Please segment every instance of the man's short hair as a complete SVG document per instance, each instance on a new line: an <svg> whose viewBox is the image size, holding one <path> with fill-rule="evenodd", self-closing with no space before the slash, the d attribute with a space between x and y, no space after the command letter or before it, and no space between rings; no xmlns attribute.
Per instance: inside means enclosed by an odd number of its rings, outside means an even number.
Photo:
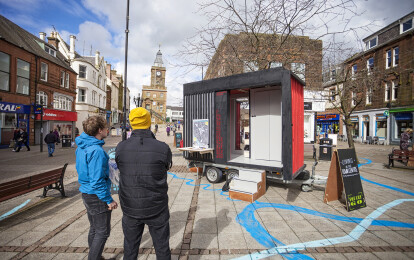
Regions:
<svg viewBox="0 0 414 260"><path fill-rule="evenodd" d="M85 121L82 122L84 132L90 136L95 136L99 133L99 129L103 129L102 130L107 127L107 123L105 119L103 117L99 116L90 116L92 117L88 117Z"/></svg>

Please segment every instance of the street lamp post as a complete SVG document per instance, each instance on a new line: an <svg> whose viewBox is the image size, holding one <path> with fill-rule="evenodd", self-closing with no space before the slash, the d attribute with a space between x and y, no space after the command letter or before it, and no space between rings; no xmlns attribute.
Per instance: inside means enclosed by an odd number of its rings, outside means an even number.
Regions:
<svg viewBox="0 0 414 260"><path fill-rule="evenodd" d="M41 111L41 120L40 135L40 152L43 152L43 99L44 98L40 99Z"/></svg>
<svg viewBox="0 0 414 260"><path fill-rule="evenodd" d="M125 34L126 32L125 51L125 55L124 80L124 89L123 108L123 123L122 140L126 140L127 135L126 130L126 107L127 79L127 67L128 47L128 43L129 23L129 0L127 0L126 22L126 27Z"/></svg>

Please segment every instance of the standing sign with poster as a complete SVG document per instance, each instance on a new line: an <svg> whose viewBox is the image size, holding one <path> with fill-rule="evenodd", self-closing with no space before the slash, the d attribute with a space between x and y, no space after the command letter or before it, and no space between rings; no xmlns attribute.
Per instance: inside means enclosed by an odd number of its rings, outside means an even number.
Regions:
<svg viewBox="0 0 414 260"><path fill-rule="evenodd" d="M175 141L174 143L175 143L176 148L179 148L180 147L180 143L182 139L182 133L180 132L176 132L174 137Z"/></svg>
<svg viewBox="0 0 414 260"><path fill-rule="evenodd" d="M333 153L327 182L325 192L324 202L327 203L327 202L340 199L343 190L345 194L346 206L348 211L351 211L366 207L366 202L360 177L358 165L356 157L355 149L339 149Z"/></svg>

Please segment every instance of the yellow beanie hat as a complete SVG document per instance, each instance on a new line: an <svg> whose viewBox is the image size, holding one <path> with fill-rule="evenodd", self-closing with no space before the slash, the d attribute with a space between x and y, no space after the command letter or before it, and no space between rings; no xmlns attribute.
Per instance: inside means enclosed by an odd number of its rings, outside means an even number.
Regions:
<svg viewBox="0 0 414 260"><path fill-rule="evenodd" d="M131 110L129 117L130 124L133 129L148 129L151 125L151 115L145 108L139 107Z"/></svg>

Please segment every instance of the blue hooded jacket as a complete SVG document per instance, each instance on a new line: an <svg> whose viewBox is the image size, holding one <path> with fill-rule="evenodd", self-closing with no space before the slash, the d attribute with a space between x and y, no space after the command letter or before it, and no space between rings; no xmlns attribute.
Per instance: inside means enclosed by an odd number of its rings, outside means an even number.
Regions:
<svg viewBox="0 0 414 260"><path fill-rule="evenodd" d="M78 180L80 184L80 192L88 194L96 194L99 199L109 204L113 202L110 192L111 182L109 178L109 168L108 163L109 157L102 147L105 143L104 141L83 133L75 139L78 148L76 150L76 168L78 175Z"/></svg>

